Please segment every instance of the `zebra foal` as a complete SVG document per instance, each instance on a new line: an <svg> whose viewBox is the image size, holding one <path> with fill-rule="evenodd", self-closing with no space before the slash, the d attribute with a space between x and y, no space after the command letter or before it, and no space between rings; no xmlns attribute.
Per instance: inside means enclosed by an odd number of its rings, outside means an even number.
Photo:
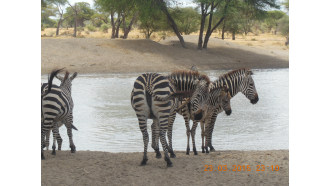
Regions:
<svg viewBox="0 0 330 186"><path fill-rule="evenodd" d="M76 149L72 139L72 130L71 130L73 118L72 111L74 106L73 101L71 95L71 88L73 79L77 76L76 72L69 78L69 72L66 71L65 76L63 77L56 76L61 82L59 89L53 89L49 86L48 90L46 95L42 97L42 120L41 143L41 159L45 159L43 152L43 147L45 144L45 135L49 130L53 129L54 142L58 134L58 124L59 122L67 124L67 129L68 135L70 139L70 144L71 152L74 153ZM52 154L55 154L55 148L54 144ZM52 82L49 82L49 85L51 85ZM53 74L54 70L52 73Z"/></svg>
<svg viewBox="0 0 330 186"><path fill-rule="evenodd" d="M164 152L164 157L168 167L173 166L169 156L168 155L168 145L166 139L166 134L168 126L168 122L170 114L173 113L176 108L175 101L176 98L191 97L190 102L194 105L192 109L192 117L197 120L203 119L205 104L205 93L207 91L210 81L208 77L197 72L185 71L172 72L170 75L163 75L155 73L148 73L140 75L136 80L131 94L131 104L136 113L139 122L139 126L142 133L144 144L144 153L141 165L146 165L147 159L147 151L149 140L149 136L147 130L147 119L153 119L153 127L157 127L159 130L160 141ZM154 149L158 157L161 157L158 146L153 146Z"/></svg>

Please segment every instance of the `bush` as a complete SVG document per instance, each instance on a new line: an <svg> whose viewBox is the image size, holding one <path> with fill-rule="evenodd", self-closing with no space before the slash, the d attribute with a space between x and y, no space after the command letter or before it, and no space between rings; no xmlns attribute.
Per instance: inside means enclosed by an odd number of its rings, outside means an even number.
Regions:
<svg viewBox="0 0 330 186"><path fill-rule="evenodd" d="M108 33L109 25L105 24L102 24L100 28L101 31L105 33Z"/></svg>
<svg viewBox="0 0 330 186"><path fill-rule="evenodd" d="M87 25L88 32L89 31L93 32L97 30L96 29L93 25Z"/></svg>

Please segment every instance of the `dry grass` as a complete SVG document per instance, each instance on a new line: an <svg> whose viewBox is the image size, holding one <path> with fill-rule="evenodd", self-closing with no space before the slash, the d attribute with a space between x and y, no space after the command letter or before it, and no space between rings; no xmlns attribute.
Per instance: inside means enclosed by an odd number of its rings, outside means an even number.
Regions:
<svg viewBox="0 0 330 186"><path fill-rule="evenodd" d="M247 35L242 35L240 34L236 35L236 40L231 40L231 34L225 33L225 41L232 42L238 44L257 48L260 47L271 50L286 50L290 49L284 44L286 40L284 36L278 35L274 35L270 33L263 33L265 34L260 33L256 35L252 33L248 33ZM49 38L49 37L62 39L68 38L72 38L73 32L73 28L61 28L60 31L59 36L55 36L56 28L47 28L43 31L41 31L41 37L45 37ZM111 38L111 28L108 29L108 33L105 33L99 30L98 27L96 32L89 31L85 28L80 28L80 31L77 32L77 38ZM151 40L158 42L167 38L176 35L172 32L156 32L151 35ZM133 29L128 35L128 39L142 39L146 37L141 30L137 29ZM221 37L221 32L213 32L212 37L220 39ZM196 32L189 35L197 35L200 33ZM119 36L123 35L123 31L120 31Z"/></svg>

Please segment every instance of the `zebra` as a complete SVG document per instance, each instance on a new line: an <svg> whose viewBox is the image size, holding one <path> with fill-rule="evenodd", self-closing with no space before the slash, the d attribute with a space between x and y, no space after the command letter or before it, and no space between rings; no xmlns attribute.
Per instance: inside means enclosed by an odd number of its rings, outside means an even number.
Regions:
<svg viewBox="0 0 330 186"><path fill-rule="evenodd" d="M192 118L199 121L199 120L203 119L205 104L205 97L207 93L210 82L209 78L205 75L202 75L197 72L187 71L177 71L172 73L169 75L163 75L156 73L146 73L139 76L134 83L133 89L131 93L131 104L136 113L139 123L139 127L142 133L144 144L144 153L141 165L146 165L147 159L147 151L149 140L149 136L147 130L147 119L153 119L153 123L152 128L157 128L164 153L164 157L168 167L172 167L173 165L168 154L168 146L165 135L167 130L169 117L176 107L175 103L175 99L181 99L185 97L191 97L190 102L192 105ZM154 143L152 146L156 153L157 158L161 157L158 146L156 147Z"/></svg>
<svg viewBox="0 0 330 186"><path fill-rule="evenodd" d="M71 128L73 119L72 111L74 106L73 101L71 95L71 88L73 79L77 76L77 71L69 78L69 72L66 72L64 77L56 76L61 82L59 89L51 89L48 94L42 97L42 122L41 145L41 159L45 159L43 152L43 147L45 143L45 134L51 129L53 129L53 136L55 141L58 134L58 122L67 124L67 129L68 135L70 139L70 144L71 152L74 153L76 149L72 139L72 132ZM53 142L53 149L52 154L55 155L55 147ZM48 90L52 87L49 86Z"/></svg>
<svg viewBox="0 0 330 186"><path fill-rule="evenodd" d="M230 101L231 97L229 91L229 90L226 85L220 86L222 85L215 85L215 82L211 82L209 89L209 92L208 96L206 100L206 104L208 105L204 119L200 121L201 123L211 117L210 113L214 112L215 109L220 106L224 109L227 115L230 115L232 111L231 110ZM184 116L186 126L187 142L187 149L186 153L188 156L190 149L189 145L190 135L190 129L189 122L191 118L191 114L190 109L191 105L189 103L185 106L182 102L178 102L177 106L179 107L171 114L169 121L168 132L169 145L169 149L171 149L171 157L175 157L175 155L172 146L172 134L173 124L177 113ZM196 156L197 155L197 151L195 145L195 133L191 133L194 152ZM157 143L159 138L157 134L157 131L153 128L152 132L156 134L154 135L153 136L153 143ZM196 123L193 127L194 132L197 126L197 120L193 120L194 123Z"/></svg>
<svg viewBox="0 0 330 186"><path fill-rule="evenodd" d="M46 93L45 92L48 90L48 83L42 83L41 86L41 93L42 95ZM50 134L51 131L49 130L46 134L45 146L48 151L49 146L49 142ZM58 133L56 140L57 140L58 146L58 150L61 150L62 142L63 141L60 135L60 133ZM60 91L58 86L54 84L53 83L52 88L57 90ZM58 123L58 128L60 128L63 124L64 123ZM77 130L78 130L73 124L72 125L72 129ZM67 129L69 128L67 127L69 126L65 125ZM52 142L55 143L55 141ZM55 144L52 145L55 146Z"/></svg>

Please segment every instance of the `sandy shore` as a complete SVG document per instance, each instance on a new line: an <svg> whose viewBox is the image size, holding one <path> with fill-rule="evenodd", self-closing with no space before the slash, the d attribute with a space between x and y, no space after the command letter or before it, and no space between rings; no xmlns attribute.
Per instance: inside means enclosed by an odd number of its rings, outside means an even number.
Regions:
<svg viewBox="0 0 330 186"><path fill-rule="evenodd" d="M131 39L125 40L121 39L89 38L47 39L41 39L41 70L42 74L48 73L55 68L65 67L70 71L76 71L79 73L115 73L138 72L149 72L170 71L178 69L186 69L195 64L200 70L224 70L240 68L244 67L249 68L288 68L289 64L288 60L289 52L280 48L268 49L256 46L252 47L241 45L228 41L224 41L217 38L211 38L209 44L208 50L197 50L197 36L184 36L188 49L182 48L175 37L171 37L158 43L151 40L139 39Z"/></svg>
<svg viewBox="0 0 330 186"><path fill-rule="evenodd" d="M164 159L156 159L154 153L148 153L149 160L146 166L139 166L143 154L142 152L130 153L117 153L86 151L77 151L74 155L67 151L59 151L56 156L52 156L50 151L45 151L46 160L42 160L42 185L174 185L257 185L289 185L289 150L272 150L270 151L224 151L207 154L191 155L187 155L183 152L177 152L177 157L172 159L173 167L167 168ZM250 165L251 171L242 170L240 171L233 171L234 165ZM218 165L227 165L228 171L218 171ZM213 165L213 171L205 171L205 165ZM265 171L257 171L257 165L265 165ZM272 171L271 165L279 165L279 171Z"/></svg>

